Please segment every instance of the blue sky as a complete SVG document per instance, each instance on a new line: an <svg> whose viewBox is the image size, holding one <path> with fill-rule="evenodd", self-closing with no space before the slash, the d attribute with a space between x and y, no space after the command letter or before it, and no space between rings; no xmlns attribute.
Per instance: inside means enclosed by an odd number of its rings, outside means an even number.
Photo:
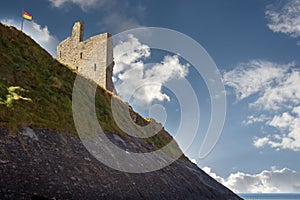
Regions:
<svg viewBox="0 0 300 200"><path fill-rule="evenodd" d="M190 37L202 45L214 61L220 72L227 94L227 113L224 128L216 145L209 155L201 160L198 155L206 131L209 125L211 101L207 87L203 79L184 58L174 54L152 50L135 36L127 38L129 46L139 49L137 57L129 57L130 63L120 63L115 69L115 77L121 81L119 87L129 89L140 76L127 76L130 68L142 61L142 65L137 74L144 73L140 80L147 81L147 74L151 74L162 86L154 89L145 87L145 92L150 95L145 99L143 93L135 97L139 103L147 101L149 105L157 104L163 106L165 110L158 106L152 109L152 114L162 121L166 118L165 127L173 134L178 127L180 112L178 99L162 85L173 79L187 78L196 93L201 113L200 127L194 142L186 154L209 174L236 192L300 192L300 88L299 58L300 40L300 0L294 0L252 0L242 1L238 0L162 1L74 0L32 0L28 1L6 0L0 2L0 21L20 28L22 7L33 16L33 21L24 21L24 31L55 56L56 45L70 34L73 23L80 20L85 22L85 38L104 32L115 34L135 27L161 27L178 31ZM135 104L136 109L146 116L148 112ZM126 98L127 92L120 92Z"/></svg>

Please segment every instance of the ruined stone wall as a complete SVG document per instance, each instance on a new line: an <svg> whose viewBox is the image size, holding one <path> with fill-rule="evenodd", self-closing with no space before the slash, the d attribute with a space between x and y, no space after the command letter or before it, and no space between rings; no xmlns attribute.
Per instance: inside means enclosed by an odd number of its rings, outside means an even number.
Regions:
<svg viewBox="0 0 300 200"><path fill-rule="evenodd" d="M113 44L112 37L110 34L109 37L107 41L107 58L106 57L108 66L106 70L106 89L113 91L114 89L114 85L112 80L113 72L114 63L113 58Z"/></svg>
<svg viewBox="0 0 300 200"><path fill-rule="evenodd" d="M94 36L83 42L84 26L82 22L78 22L74 24L72 32L72 36L61 42L57 48L57 60L71 67L79 73L90 79L94 80L96 82L101 86L111 91L115 89L112 81L113 61L113 51L112 38L110 34L106 33Z"/></svg>

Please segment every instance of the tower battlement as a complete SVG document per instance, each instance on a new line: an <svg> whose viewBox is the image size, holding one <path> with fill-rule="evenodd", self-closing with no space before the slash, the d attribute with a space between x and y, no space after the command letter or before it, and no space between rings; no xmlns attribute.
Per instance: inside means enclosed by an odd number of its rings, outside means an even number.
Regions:
<svg viewBox="0 0 300 200"><path fill-rule="evenodd" d="M114 87L112 80L113 66L114 66L113 57L113 49L112 38L111 34L107 33L96 35L84 41L83 42L84 30L84 22L76 22L73 27L71 36L67 38L58 45L57 50L57 60L60 62L69 66L87 78L92 79L100 85L108 90L113 91Z"/></svg>

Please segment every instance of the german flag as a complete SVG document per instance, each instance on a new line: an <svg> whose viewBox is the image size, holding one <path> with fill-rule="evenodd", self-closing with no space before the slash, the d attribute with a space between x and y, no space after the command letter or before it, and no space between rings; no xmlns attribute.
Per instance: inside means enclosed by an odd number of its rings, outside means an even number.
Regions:
<svg viewBox="0 0 300 200"><path fill-rule="evenodd" d="M23 11L22 15L24 19L31 20L32 20L32 14L31 16L28 12L24 11Z"/></svg>

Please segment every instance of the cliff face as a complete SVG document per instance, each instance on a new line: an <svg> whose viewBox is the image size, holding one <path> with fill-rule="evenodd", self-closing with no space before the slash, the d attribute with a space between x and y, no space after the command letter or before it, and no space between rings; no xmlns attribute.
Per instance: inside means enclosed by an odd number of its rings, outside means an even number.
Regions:
<svg viewBox="0 0 300 200"><path fill-rule="evenodd" d="M56 61L33 41L22 33L11 27L6 27L0 24L0 169L1 173L0 180L0 199L133 199L208 199L212 200L231 199L241 199L210 177L184 156L165 168L153 172L136 174L121 172L108 167L97 160L86 150L76 132L72 116L72 89L76 74L71 70L60 64ZM152 138L140 139L130 137L117 127L113 119L110 107L111 98L116 98L106 91L98 86L95 99L97 117L107 137L121 148L132 151L147 152L158 149L167 143L173 138L164 130ZM149 123L132 111L136 124L144 125Z"/></svg>
<svg viewBox="0 0 300 200"><path fill-rule="evenodd" d="M20 130L17 136L11 138L7 129L0 129L0 167L1 171L0 184L0 199L15 199L22 198L29 199L35 197L43 197L51 199L143 199L219 199L240 199L222 185L220 185L202 171L194 164L187 160L179 159L172 164L160 170L148 173L138 174L126 173L114 170L104 165L94 158L85 148L79 139L67 136L50 131L46 129L32 129L26 128Z"/></svg>

